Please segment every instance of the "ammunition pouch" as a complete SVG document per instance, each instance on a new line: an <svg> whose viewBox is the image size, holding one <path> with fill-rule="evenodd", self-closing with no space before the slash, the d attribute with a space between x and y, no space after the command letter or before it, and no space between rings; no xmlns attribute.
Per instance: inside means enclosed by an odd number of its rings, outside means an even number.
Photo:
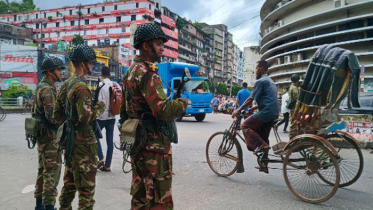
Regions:
<svg viewBox="0 0 373 210"><path fill-rule="evenodd" d="M36 139L42 136L43 135L42 128L42 123L40 119L32 118L26 118L25 121L25 126L26 140L28 143L28 147L29 149L33 149L34 148L36 143Z"/></svg>
<svg viewBox="0 0 373 210"><path fill-rule="evenodd" d="M137 154L144 145L146 142L147 134L146 130L141 121L142 120L136 119L127 119L122 125L120 131L120 146L118 149L122 150L123 152L125 149L128 154L133 155Z"/></svg>
<svg viewBox="0 0 373 210"><path fill-rule="evenodd" d="M170 142L177 144L178 142L178 136L177 132L176 121L175 120L169 121L159 121L150 113L145 112L142 116L142 120L141 121L147 132L151 133L158 132L162 132L167 138Z"/></svg>
<svg viewBox="0 0 373 210"><path fill-rule="evenodd" d="M68 123L69 125L68 121L66 121L60 126L59 127L57 131L57 142L60 147L60 148L64 148L66 147L67 139L67 133Z"/></svg>

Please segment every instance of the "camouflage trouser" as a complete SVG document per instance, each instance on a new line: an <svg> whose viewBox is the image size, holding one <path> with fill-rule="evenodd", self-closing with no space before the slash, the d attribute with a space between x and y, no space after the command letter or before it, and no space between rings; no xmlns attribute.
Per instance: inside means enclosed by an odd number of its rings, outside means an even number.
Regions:
<svg viewBox="0 0 373 210"><path fill-rule="evenodd" d="M132 174L131 193L132 197L131 206L131 210L173 210L173 203L171 190L172 180L172 155L142 150L131 160L135 163L132 167Z"/></svg>
<svg viewBox="0 0 373 210"><path fill-rule="evenodd" d="M95 202L94 198L95 188L95 181L97 170L97 162L98 164L97 153L98 151L97 144L90 144L86 145L75 145L74 147L72 161L72 168L65 166L64 181L64 185L62 189L61 195L59 199L60 205L60 210L72 210L71 204L75 196L76 191L78 191L79 199L79 205L78 209L92 210Z"/></svg>
<svg viewBox="0 0 373 210"><path fill-rule="evenodd" d="M60 178L61 170L61 155L58 149L57 143L56 143L51 140L47 143L38 143L38 173L35 187L34 198L42 198L43 205L55 205L56 199L57 194L58 194L57 190L57 186Z"/></svg>
<svg viewBox="0 0 373 210"><path fill-rule="evenodd" d="M295 138L293 137L297 136L297 124L296 124L294 119L293 118L294 110L290 110L290 121L289 136L290 139Z"/></svg>

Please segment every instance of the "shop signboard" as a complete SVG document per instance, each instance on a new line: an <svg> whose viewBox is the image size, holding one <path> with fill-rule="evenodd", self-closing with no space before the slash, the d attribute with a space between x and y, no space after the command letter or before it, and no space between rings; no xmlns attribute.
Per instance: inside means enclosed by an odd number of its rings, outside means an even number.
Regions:
<svg viewBox="0 0 373 210"><path fill-rule="evenodd" d="M3 72L37 72L37 62L38 58L37 53L37 47L35 46L8 45L7 45L0 45L0 53L1 51L0 58L0 71Z"/></svg>

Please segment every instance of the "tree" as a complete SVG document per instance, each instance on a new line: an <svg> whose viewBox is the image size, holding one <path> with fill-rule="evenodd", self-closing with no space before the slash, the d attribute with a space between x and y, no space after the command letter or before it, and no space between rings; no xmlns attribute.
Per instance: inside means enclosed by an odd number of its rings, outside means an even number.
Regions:
<svg viewBox="0 0 373 210"><path fill-rule="evenodd" d="M76 34L72 40L72 44L75 45L84 44L84 40L83 39L80 35Z"/></svg>
<svg viewBox="0 0 373 210"><path fill-rule="evenodd" d="M2 97L3 98L18 98L20 96L25 98L29 94L34 92L26 86L22 86L16 87L18 86L11 86L7 91L3 92Z"/></svg>
<svg viewBox="0 0 373 210"><path fill-rule="evenodd" d="M212 81L210 81L209 84L210 91L211 93L215 93L215 83Z"/></svg>
<svg viewBox="0 0 373 210"><path fill-rule="evenodd" d="M177 27L179 31L183 29L185 25L184 20L183 19L179 17L176 22Z"/></svg>
<svg viewBox="0 0 373 210"><path fill-rule="evenodd" d="M201 30L202 30L203 25L201 24L203 23L195 22L192 24L197 28Z"/></svg>
<svg viewBox="0 0 373 210"><path fill-rule="evenodd" d="M218 89L217 91L219 94L228 96L229 94L227 87L228 86L224 83L219 83L218 85Z"/></svg>
<svg viewBox="0 0 373 210"><path fill-rule="evenodd" d="M242 89L240 88L242 87L235 85L232 86L232 90L231 94L235 96L237 96L238 91Z"/></svg>
<svg viewBox="0 0 373 210"><path fill-rule="evenodd" d="M0 14L16 13L25 12L30 12L35 11L35 5L33 1L34 0L22 0L22 2L20 3L14 1L10 3L9 2L8 0L4 1L0 1Z"/></svg>

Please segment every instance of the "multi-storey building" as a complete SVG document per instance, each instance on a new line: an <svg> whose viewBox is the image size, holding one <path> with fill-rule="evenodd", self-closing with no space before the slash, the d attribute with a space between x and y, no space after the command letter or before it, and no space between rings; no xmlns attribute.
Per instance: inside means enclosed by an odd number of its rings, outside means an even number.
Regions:
<svg viewBox="0 0 373 210"><path fill-rule="evenodd" d="M223 78L223 72L225 61L224 53L225 47L224 38L227 31L227 27L226 26L222 24L218 25L210 25L203 23L203 27L202 30L208 34L212 39L212 44L214 55L213 59L212 76L212 81L216 84L220 83L221 82L226 82Z"/></svg>
<svg viewBox="0 0 373 210"><path fill-rule="evenodd" d="M75 35L80 34L88 45L119 45L125 47L128 53L133 49L130 45L130 25L134 22L138 25L149 22L156 22L160 24L163 30L170 39L165 45L164 60L173 61L177 59L178 55L178 34L176 30L176 21L168 16L162 14L163 8L161 8L161 0L130 0L132 1L101 3L36 11L34 12L3 15L0 16L0 22L7 22L18 25L22 25L33 29L34 39L43 46L54 44L59 41L70 43ZM121 61L124 65L128 65L131 59L130 55Z"/></svg>
<svg viewBox="0 0 373 210"><path fill-rule="evenodd" d="M261 50L262 58L268 61L270 65L269 72L270 76L279 87L279 91L283 91L283 89L291 83L290 79L292 74L299 74L302 78L305 73L311 59L315 51L323 44L334 44L342 48L348 49L355 53L358 57L360 64L365 66L365 91L373 91L373 11L373 0L319 0L315 1L299 0L295 1L285 0L266 0L262 7L260 14L262 22L261 25L261 33L263 36L261 42Z"/></svg>
<svg viewBox="0 0 373 210"><path fill-rule="evenodd" d="M242 84L244 80L244 52L242 50L238 49L237 56L237 79L236 83L239 85L243 85Z"/></svg>
<svg viewBox="0 0 373 210"><path fill-rule="evenodd" d="M260 59L260 47L258 46L252 46L250 47L245 47L244 50L244 82L247 82L249 87L253 87L256 80L256 67L257 63Z"/></svg>
<svg viewBox="0 0 373 210"><path fill-rule="evenodd" d="M213 58L212 56L213 52L210 44L211 40L210 36L206 33L188 21L182 19L184 23L184 27L179 31L179 49L178 53L179 53L178 61L198 65L200 68L199 73L198 71L199 76L209 77L209 74L211 70Z"/></svg>

